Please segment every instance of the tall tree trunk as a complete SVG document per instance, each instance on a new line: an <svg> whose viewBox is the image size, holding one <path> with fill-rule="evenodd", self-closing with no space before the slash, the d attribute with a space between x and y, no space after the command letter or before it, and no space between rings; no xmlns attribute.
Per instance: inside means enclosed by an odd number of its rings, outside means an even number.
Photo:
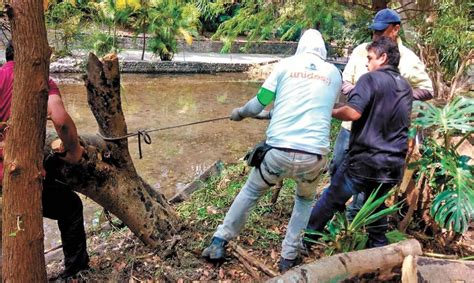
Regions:
<svg viewBox="0 0 474 283"><path fill-rule="evenodd" d="M42 209L41 199L42 195L42 166L46 124L49 66L50 49L48 45L44 20L42 1L24 0L14 0L7 12L10 18L12 25L13 44L15 49L15 77L13 90L12 115L9 121L9 127L6 140L5 155L5 165L3 193L3 226L2 233L3 281L14 282L46 282L46 274L44 260Z"/></svg>
<svg viewBox="0 0 474 283"><path fill-rule="evenodd" d="M178 220L176 215L162 194L158 193L137 174L128 150L128 142L126 138L113 141L105 141L97 136L81 136L81 142L87 152L87 158L76 165L66 165L50 154L55 137L52 135L47 137L46 156L46 164L52 164L52 169L56 168L58 178L65 182L73 189L89 197L122 220L144 243L159 249L166 249L165 241L173 237L176 232ZM98 123L100 134L106 137L120 137L127 134L127 128L121 106L120 93L120 76L118 58L114 55L104 58L102 62L94 55L90 53L87 68L87 77L85 81L88 94L88 101L92 111Z"/></svg>
<svg viewBox="0 0 474 283"><path fill-rule="evenodd" d="M141 60L144 60L144 56L146 47L146 23L144 22L142 27L143 35L142 51Z"/></svg>
<svg viewBox="0 0 474 283"><path fill-rule="evenodd" d="M374 11L378 11L387 8L387 5L389 1L385 0L372 0L372 8Z"/></svg>

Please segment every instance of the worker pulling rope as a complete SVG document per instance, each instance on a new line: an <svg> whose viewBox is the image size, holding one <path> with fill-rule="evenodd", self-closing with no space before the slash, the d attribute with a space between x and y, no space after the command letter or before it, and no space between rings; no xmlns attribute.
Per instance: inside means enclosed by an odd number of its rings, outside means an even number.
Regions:
<svg viewBox="0 0 474 283"><path fill-rule="evenodd" d="M96 134L105 141L118 141L124 139L130 138L131 137L138 136L138 142L139 158L142 159L142 154L141 143L142 139L147 144L151 144L152 141L149 133L154 132L172 129L189 126L193 125L207 123L227 119L229 119L229 115L224 117L216 118L198 121L190 123L171 126L146 130L139 130L136 132L117 137L106 137L99 133Z"/></svg>

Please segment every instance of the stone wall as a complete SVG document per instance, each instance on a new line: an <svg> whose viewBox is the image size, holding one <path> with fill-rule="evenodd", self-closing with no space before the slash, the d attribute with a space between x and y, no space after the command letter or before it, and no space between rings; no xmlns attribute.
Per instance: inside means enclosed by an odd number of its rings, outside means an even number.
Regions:
<svg viewBox="0 0 474 283"><path fill-rule="evenodd" d="M230 53L266 54L277 54L292 55L296 52L297 44L296 42L264 41L256 43L249 43L246 41L240 40L236 40L231 47ZM183 51L209 53L207 52L220 53L224 44L220 41L215 41L207 39L194 39L192 45L188 45L185 41L178 41L178 51ZM142 49L143 39L140 37L135 38L131 36L123 36L119 38L120 46L125 49Z"/></svg>

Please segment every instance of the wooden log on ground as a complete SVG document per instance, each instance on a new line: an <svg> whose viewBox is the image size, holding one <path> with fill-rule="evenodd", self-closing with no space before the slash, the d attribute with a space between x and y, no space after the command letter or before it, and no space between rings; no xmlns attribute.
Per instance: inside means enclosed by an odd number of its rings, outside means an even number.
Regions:
<svg viewBox="0 0 474 283"><path fill-rule="evenodd" d="M453 282L474 282L474 262L470 261L454 260L441 259L426 257L418 257L417 261L418 279L419 282L442 282L446 283Z"/></svg>
<svg viewBox="0 0 474 283"><path fill-rule="evenodd" d="M402 263L406 256L410 255L417 256L422 254L421 244L414 239L410 239L394 244L382 247L340 254L324 258L315 262L297 267L288 271L282 275L269 280L266 282L335 282L369 273L384 273L391 270L395 267L401 267Z"/></svg>
<svg viewBox="0 0 474 283"><path fill-rule="evenodd" d="M208 168L190 183L180 190L172 197L169 200L170 203L175 203L183 201L189 197L193 192L201 188L204 182L213 176L220 175L224 166L223 161L217 160L213 165Z"/></svg>

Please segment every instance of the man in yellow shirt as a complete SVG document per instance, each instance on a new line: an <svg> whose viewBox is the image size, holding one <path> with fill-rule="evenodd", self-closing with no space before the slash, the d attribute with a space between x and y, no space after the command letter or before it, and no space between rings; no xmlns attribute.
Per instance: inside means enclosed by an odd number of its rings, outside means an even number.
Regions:
<svg viewBox="0 0 474 283"><path fill-rule="evenodd" d="M382 9L375 16L372 23L369 27L373 32L372 39L375 40L382 36L386 36L397 43L400 53L400 58L399 69L401 74L410 84L413 89L413 96L415 100L430 100L433 96L433 89L431 80L426 71L424 65L415 53L403 45L402 41L399 37L399 33L401 26L401 19L397 12L391 9ZM369 43L362 43L354 49L344 70L343 77L342 94L348 95L361 76L368 72L367 65L367 60L368 52L366 48ZM331 162L330 171L331 177L345 157L349 146L350 133L352 122L343 122L338 136L335 143L333 160ZM348 218L352 219L359 210L363 203L364 199L363 194L355 195L351 204L347 209Z"/></svg>

